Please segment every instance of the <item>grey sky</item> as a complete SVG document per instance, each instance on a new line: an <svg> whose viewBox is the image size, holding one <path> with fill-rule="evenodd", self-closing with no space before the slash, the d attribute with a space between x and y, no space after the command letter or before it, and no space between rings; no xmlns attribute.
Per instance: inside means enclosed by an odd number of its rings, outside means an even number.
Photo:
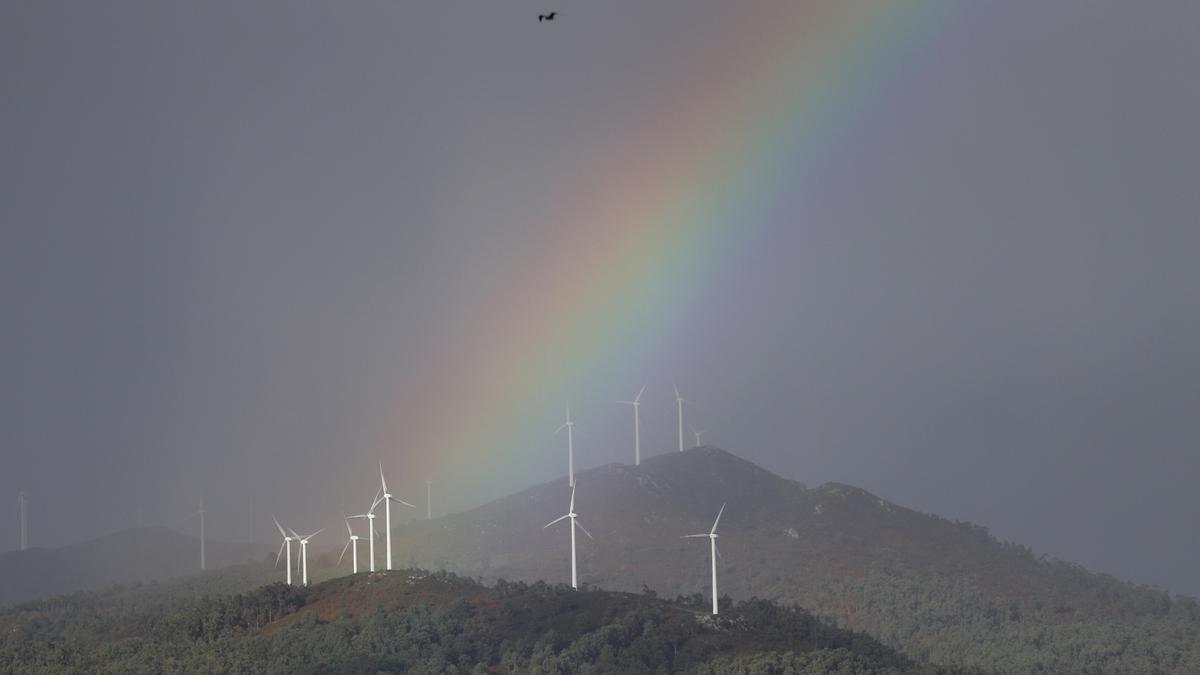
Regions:
<svg viewBox="0 0 1200 675"><path fill-rule="evenodd" d="M250 1L96 3L16 0L0 6L0 497L30 492L32 544L59 545L138 523L179 522L203 488L217 537L243 538L250 493L259 512L286 509L312 520L330 517L373 464L369 428L442 337L437 326L452 321L504 263L540 236L529 203L588 174L585 153L621 133L638 102L687 65L676 45L721 35L719 3L559 3L564 19L548 32L531 20L542 7L531 3ZM713 270L722 281L687 312L697 338L649 366L647 444L656 452L669 446L671 378L685 382L707 440L809 485L831 479L856 484L907 506L989 526L1001 537L1126 578L1199 594L1200 336L1196 168L1200 117L1200 4L1164 1L1007 3L974 13L946 51L962 61L937 64L888 98L830 171L780 205L767 237L749 244L756 264ZM615 377L573 395L592 409L598 450L580 463L625 460L626 410L607 404L628 382ZM557 468L487 488L494 497L561 473ZM0 520L0 550L17 545L16 517ZM444 506L466 508L481 498L446 488Z"/></svg>

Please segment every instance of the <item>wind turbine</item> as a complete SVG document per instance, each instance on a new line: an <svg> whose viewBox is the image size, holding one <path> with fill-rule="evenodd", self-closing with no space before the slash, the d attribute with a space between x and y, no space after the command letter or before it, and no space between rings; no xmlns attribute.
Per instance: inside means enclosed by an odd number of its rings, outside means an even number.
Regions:
<svg viewBox="0 0 1200 675"><path fill-rule="evenodd" d="M571 419L569 403L566 406L566 422L556 430L555 434L561 432L564 428L567 430L568 446L568 467L569 485L574 487L573 466L573 428L574 424Z"/></svg>
<svg viewBox="0 0 1200 675"><path fill-rule="evenodd" d="M369 532L369 554L370 558L369 565L370 572L376 572L375 539L375 535L377 531L374 525L375 516L374 511L380 502L380 497L381 491L377 491L377 494L373 501L372 505L366 513L350 516L347 519L352 519L361 518L367 520Z"/></svg>
<svg viewBox="0 0 1200 675"><path fill-rule="evenodd" d="M701 447L701 438L704 433L707 433L707 430L697 430L689 424L689 428L692 432L694 436L695 442L695 447Z"/></svg>
<svg viewBox="0 0 1200 675"><path fill-rule="evenodd" d="M338 560L339 565L345 554L346 550L353 546L353 551L352 555L353 563L353 573L358 574L357 545L359 537L354 534L349 522L349 518L344 518L344 523L346 526L349 534L349 538Z"/></svg>
<svg viewBox="0 0 1200 675"><path fill-rule="evenodd" d="M677 404L678 422L678 448L679 452L683 452L684 447L683 432L683 426L682 407L685 402L692 403L681 397L678 389L676 385L673 385Z"/></svg>
<svg viewBox="0 0 1200 675"><path fill-rule="evenodd" d="M277 555L275 567L277 567L281 555L285 546L287 550L287 584L292 586L291 557L291 543L293 539L291 535L286 532L285 529L273 515L272 519L284 540Z"/></svg>
<svg viewBox="0 0 1200 675"><path fill-rule="evenodd" d="M634 415L635 445L635 465L640 465L640 429L639 414L640 398L644 391L646 385L644 385L632 401L618 401L621 403L628 404L633 407Z"/></svg>
<svg viewBox="0 0 1200 675"><path fill-rule="evenodd" d="M27 494L23 491L18 493L17 502L20 520L20 550L23 551L27 549L27 517L28 503Z"/></svg>
<svg viewBox="0 0 1200 675"><path fill-rule="evenodd" d="M386 565L385 569L389 571L393 569L392 560L392 548L391 543L392 531L390 519L390 503L395 502L413 508L416 506L392 496L388 491L381 464L380 462L380 473L382 494L381 501L385 505L386 545Z"/></svg>
<svg viewBox="0 0 1200 675"><path fill-rule="evenodd" d="M716 568L716 560L719 553L716 543L718 536L715 531L726 504L723 504L709 533L694 534L682 536L681 538L693 538L706 537L710 539L711 547L712 603L712 611L713 615L718 615L718 602Z"/></svg>
<svg viewBox="0 0 1200 675"><path fill-rule="evenodd" d="M192 517L199 516L200 526L200 568L202 571L206 569L205 544L205 512L203 498L201 497L198 510L183 520L188 522Z"/></svg>
<svg viewBox="0 0 1200 675"><path fill-rule="evenodd" d="M201 570L206 570L205 540L205 514L203 498L201 497L198 511L200 520L200 560Z"/></svg>
<svg viewBox="0 0 1200 675"><path fill-rule="evenodd" d="M300 558L298 563L302 571L302 586L308 586L307 561L307 546L311 538L325 529L323 528L310 534L302 536L298 534L293 530L288 529L292 536L300 542L301 546Z"/></svg>
<svg viewBox="0 0 1200 675"><path fill-rule="evenodd" d="M543 529L547 528L566 518L570 518L571 526L571 584L574 589L578 590L577 579L576 544L575 528L577 527L586 534L589 538L593 538L582 525L577 522L577 515L574 511L574 507L575 487L572 485L572 489L568 513L556 519L545 525Z"/></svg>

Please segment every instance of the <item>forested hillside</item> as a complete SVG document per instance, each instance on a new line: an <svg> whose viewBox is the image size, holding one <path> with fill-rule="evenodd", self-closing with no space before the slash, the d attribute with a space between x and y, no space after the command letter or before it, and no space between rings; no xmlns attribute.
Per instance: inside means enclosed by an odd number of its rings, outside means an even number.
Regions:
<svg viewBox="0 0 1200 675"><path fill-rule="evenodd" d="M829 483L812 489L774 474L718 448L707 447L653 457L639 466L611 465L577 473L576 512L595 539L579 539L580 579L603 588L636 592L645 585L668 597L707 590L708 547L678 535L707 531L721 503L728 502L720 527L722 558L717 567L722 590L737 599L760 597L799 605L850 628L865 631L918 660L976 666L1003 672L1200 672L1200 614L1195 601L1091 572L1075 564L1041 558L1024 546L995 540L985 528L913 511L851 486ZM403 563L490 579L565 580L569 572L569 542L565 531L543 530L542 525L564 512L570 492L565 480L537 486L471 511L425 522L411 522L395 529L396 556Z"/></svg>
<svg viewBox="0 0 1200 675"><path fill-rule="evenodd" d="M721 616L712 617L702 596L669 603L649 596L592 590L575 591L563 586L500 582L493 589L454 575L409 569L337 579L307 589L274 584L246 593L186 599L171 584L75 595L18 606L0 614L0 672L247 672L644 673L682 672L714 675L724 673L965 673L918 664L867 636L835 627L801 610L758 600L734 604L726 598Z"/></svg>

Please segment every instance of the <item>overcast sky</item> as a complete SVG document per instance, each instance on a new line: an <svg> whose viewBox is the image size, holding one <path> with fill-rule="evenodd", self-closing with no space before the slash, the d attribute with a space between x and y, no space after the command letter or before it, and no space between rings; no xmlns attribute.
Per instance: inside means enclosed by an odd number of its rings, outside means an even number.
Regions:
<svg viewBox="0 0 1200 675"><path fill-rule="evenodd" d="M32 545L61 545L141 523L179 526L203 493L218 537L268 539L268 510L322 523L373 494L381 420L396 401L419 397L417 374L499 276L539 267L541 202L594 173L593 156L623 138L647 100L670 90L700 44L722 41L731 13L718 2L558 3L560 21L538 25L534 3L262 0L76 2L9 0L0 9L0 492L15 507L0 523L0 551L17 546L16 493L30 492ZM667 344L612 358L638 367L545 395L546 425L569 395L590 438L581 465L627 460L628 411L612 403L648 381L644 445L651 455L673 445L671 381L681 381L706 440L812 486L831 479L853 484L910 507L988 526L997 535L1120 577L1200 595L1200 311L1200 197L1197 182L1200 106L1200 2L992 2L973 6L929 38L937 47L876 98L861 124L832 141L836 160L803 185L784 185L738 252L712 262L714 283L698 287ZM563 473L558 463L469 490L440 475L442 507L462 509ZM772 14L772 3L738 3L739 12ZM397 480L410 495L423 487L412 476Z"/></svg>

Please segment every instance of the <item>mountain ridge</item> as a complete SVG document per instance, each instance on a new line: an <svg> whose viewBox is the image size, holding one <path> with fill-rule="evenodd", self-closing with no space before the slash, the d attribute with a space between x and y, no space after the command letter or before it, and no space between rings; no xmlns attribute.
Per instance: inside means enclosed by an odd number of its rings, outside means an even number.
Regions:
<svg viewBox="0 0 1200 675"><path fill-rule="evenodd" d="M123 529L94 539L57 548L31 548L24 551L10 551L0 555L0 577L11 582L0 585L0 607L37 598L83 590L101 589L111 585L152 581L199 573L199 539L163 526ZM269 551L268 547L255 544L206 540L206 560L209 571L257 559L261 560Z"/></svg>
<svg viewBox="0 0 1200 675"><path fill-rule="evenodd" d="M983 527L913 510L851 485L830 481L812 489L712 445L648 458L638 467L615 462L576 473L578 521L596 537L578 539L579 580L610 590L635 592L645 587L668 597L709 592L708 548L679 536L708 531L721 504L727 504L718 532L724 560L718 563L719 591L736 599L759 597L800 605L855 630L862 630L920 660L1016 672L1037 662L1070 670L1080 665L1071 658L1080 649L1104 651L1114 635L1122 635L1132 644L1168 640L1171 656L1158 659L1152 645L1092 657L1107 672L1144 659L1200 664L1200 623L1195 601L1085 570L1081 565L1037 557L1026 546L997 539ZM571 493L565 475L470 510L427 521L413 521L393 527L394 556L401 565L440 569L486 580L565 581L569 574L569 538L565 531L541 526L564 513ZM1022 636L1032 629L1054 637L1030 647Z"/></svg>

